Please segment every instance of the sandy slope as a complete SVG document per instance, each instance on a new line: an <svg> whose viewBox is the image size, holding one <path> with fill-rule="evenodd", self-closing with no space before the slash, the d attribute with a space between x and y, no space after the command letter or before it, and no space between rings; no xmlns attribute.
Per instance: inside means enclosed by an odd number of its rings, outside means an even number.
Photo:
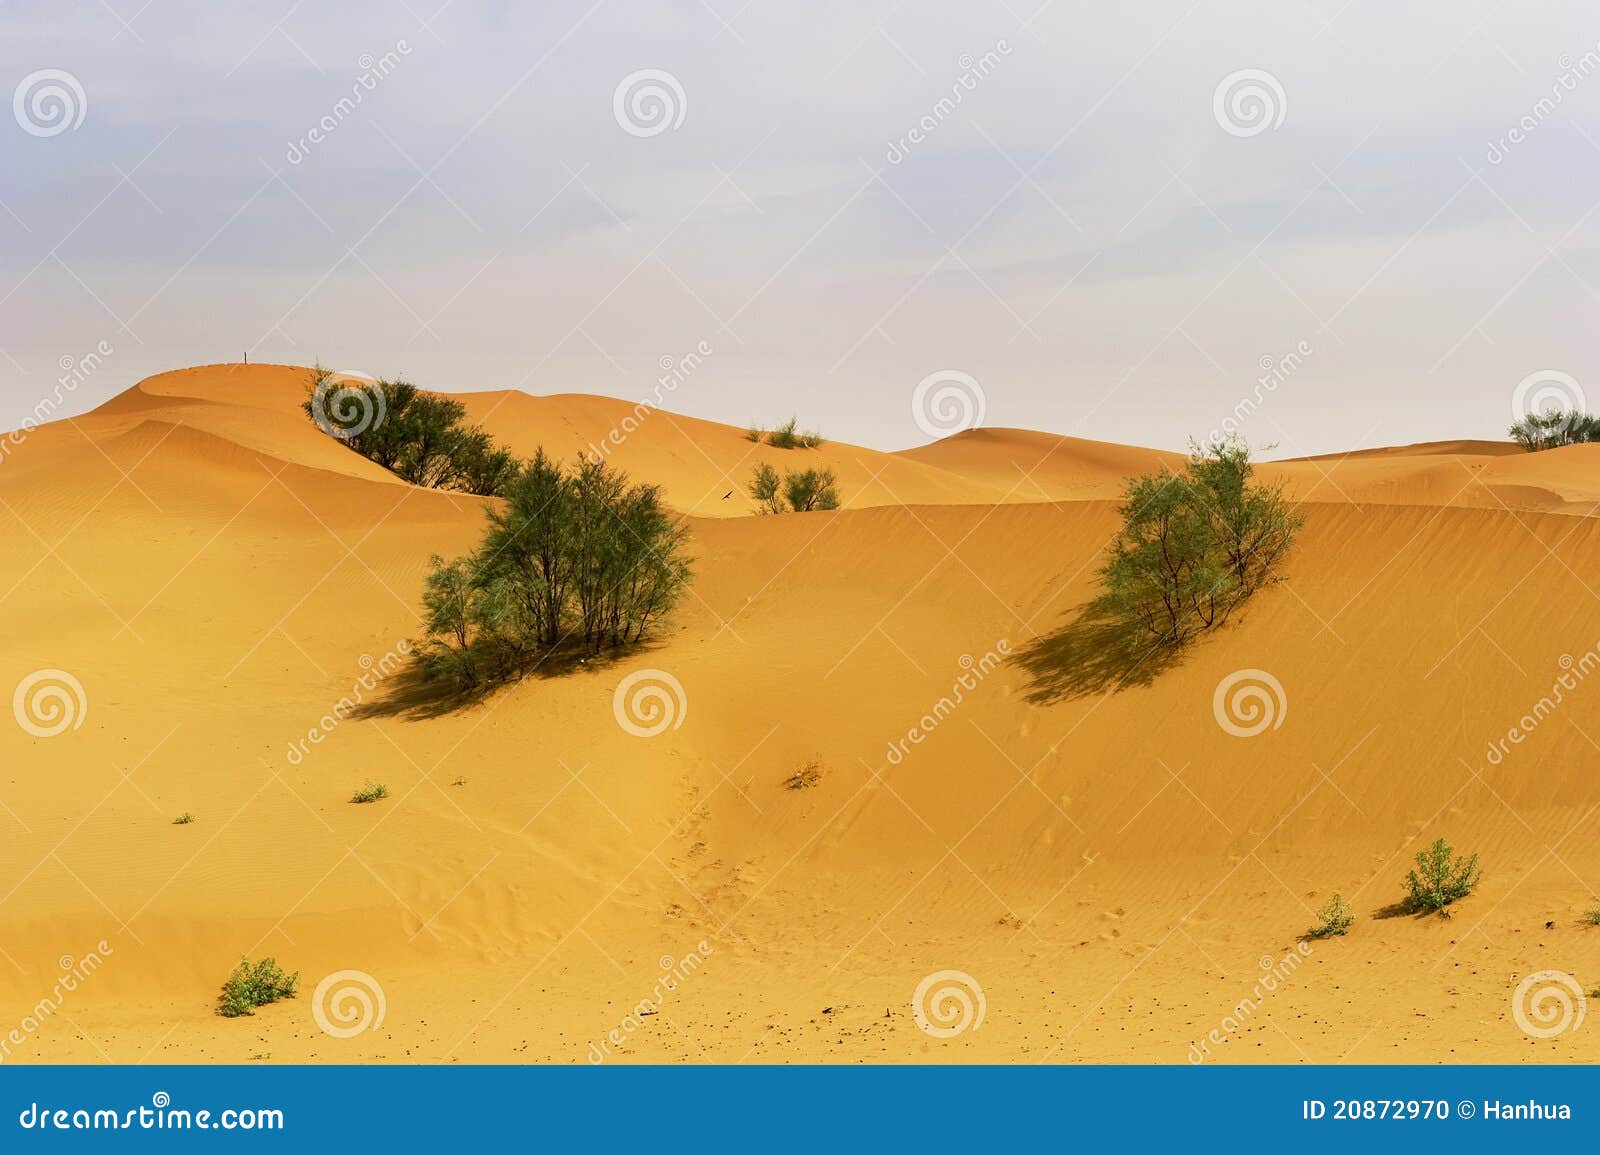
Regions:
<svg viewBox="0 0 1600 1155"><path fill-rule="evenodd" d="M10 1060L580 1061L615 1027L615 1060L1187 1061L1191 1046L1234 1015L1219 1061L1578 1060L1600 1058L1596 1026L1533 1040L1513 1022L1511 992L1523 974L1551 968L1600 983L1600 931L1581 923L1600 883L1600 750L1591 679L1497 762L1485 754L1599 638L1591 446L1528 457L1465 444L1274 466L1306 505L1307 528L1286 583L1146 685L1086 681L1066 627L1088 592L1120 476L1162 455L1015 431L981 431L902 455L826 445L852 508L802 517L736 518L720 493L749 467L741 431L656 412L616 450L617 461L702 516L692 522L699 578L672 631L653 649L561 679L531 680L442 717L413 709L397 676L296 763L286 750L416 629L415 599L427 554L471 546L481 501L406 487L322 437L295 412L301 378L275 367L215 367L156 377L89 416L36 431L0 465L7 687L44 666L72 671L86 691L82 727L48 739L0 726L0 1033L29 1016L64 964L107 942L107 962L6 1056ZM472 412L511 443L577 453L631 407L601 398L476 395ZM1485 884L1451 919L1379 918L1419 844L1441 833L1484 856ZM304 978L301 997L231 1022L210 1014L216 987L241 952L274 954ZM686 693L681 726L649 739L628 735L613 718L613 691L624 674L666 669ZM985 1023L952 1039L925 1034L911 1014L918 982L946 968L968 972L985 992ZM326 1034L313 1019L317 980L341 969L371 974L386 997L383 1025L348 1039ZM1284 688L1280 726L1250 738L1225 733L1212 710L1218 681L1243 668L1267 669ZM1334 888L1351 896L1362 919L1348 938L1318 944L1259 1005L1238 1011ZM966 701L902 757L888 754L966 671ZM655 1014L621 1026L664 970L685 974ZM370 807L346 801L370 777L393 793ZM783 780L814 761L819 784L791 791ZM1036 658L990 665L1004 647Z"/></svg>

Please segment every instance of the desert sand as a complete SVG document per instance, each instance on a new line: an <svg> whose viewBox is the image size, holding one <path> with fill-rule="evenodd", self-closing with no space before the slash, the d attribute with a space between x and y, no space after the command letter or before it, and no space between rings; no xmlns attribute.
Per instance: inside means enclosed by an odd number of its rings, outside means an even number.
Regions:
<svg viewBox="0 0 1600 1155"><path fill-rule="evenodd" d="M1144 685L1084 678L1062 658L1061 632L1090 593L1122 479L1182 455L1009 429L980 429L899 454L836 443L789 453L749 443L742 429L652 410L610 455L637 479L658 483L690 523L698 578L668 631L644 649L555 678L530 678L459 710L423 709L393 674L295 761L290 748L418 630L418 598L428 554L465 552L479 536L485 500L409 487L324 435L300 413L304 369L224 364L159 375L86 415L36 428L0 462L4 686L58 668L83 685L74 727L48 738L0 725L0 1035L33 1015L5 1062L593 1062L763 1062L1189 1062L1212 1030L1206 1062L1575 1062L1600 1058L1600 1023L1534 1039L1514 1021L1512 991L1528 973L1555 969L1600 984L1600 931L1583 920L1600 887L1600 677L1582 681L1507 754L1487 752L1600 643L1600 445L1524 455L1505 443L1456 441L1269 464L1307 521L1287 578ZM470 416L520 451L577 454L635 412L631 403L590 395L466 394ZM1439 834L1483 858L1484 884L1448 918L1382 917L1416 851ZM837 470L845 509L756 518L741 490L753 463L800 454ZM301 973L300 995L237 1020L214 1014L217 988L243 953ZM983 1023L948 1038L918 1026L912 997L926 976L952 969L982 987ZM666 670L684 690L674 727L640 738L617 724L612 695L625 675ZM1267 670L1283 689L1271 726L1245 738L1219 725L1213 692L1235 670ZM368 975L384 1001L349 1038L319 1027L318 981L343 970ZM1339 889L1359 916L1349 937L1301 943L1315 908ZM975 685L920 744L889 754L966 672ZM91 951L101 965L41 1019L33 1008ZM350 793L370 778L390 787L387 800L353 806ZM1298 960L1260 999L1252 989L1288 955ZM808 765L821 775L804 789L784 784ZM652 1015L631 1017L674 974Z"/></svg>

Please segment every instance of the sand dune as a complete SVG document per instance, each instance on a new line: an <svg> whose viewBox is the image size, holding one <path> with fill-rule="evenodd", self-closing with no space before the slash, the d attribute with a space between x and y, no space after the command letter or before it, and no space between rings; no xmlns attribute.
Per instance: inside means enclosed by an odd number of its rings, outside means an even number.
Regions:
<svg viewBox="0 0 1600 1155"><path fill-rule="evenodd" d="M103 968L7 1056L8 1061L583 1061L668 971L688 975L608 1053L608 1061L1189 1061L1191 1045L1233 1015L1215 1061L1584 1061L1600 1056L1592 1029L1535 1041L1516 1027L1509 1000L1520 975L1553 968L1597 982L1600 933L1582 923L1600 877L1599 679L1583 680L1505 756L1487 752L1600 643L1595 446L1525 456L1470 442L1272 465L1307 517L1287 581L1156 677L1084 668L1073 612L1088 598L1122 476L1180 456L1011 430L981 430L898 455L835 444L789 453L752 446L738 429L654 411L613 450L617 462L690 514L699 578L669 633L645 651L560 678L530 679L456 712L415 709L402 676L384 678L356 716L322 725L335 703L418 632L417 595L428 554L464 551L478 535L483 500L407 487L322 435L297 412L304 371L222 365L153 377L88 416L38 429L0 465L0 506L13 546L0 559L9 685L44 667L72 672L85 691L81 727L49 738L2 726L0 1028L22 1017L54 983L62 957L113 947ZM520 451L582 452L633 410L608 398L473 394L468 412ZM1451 919L1380 918L1416 849L1440 833L1484 856L1484 885ZM847 508L822 515L752 518L733 489L756 459L795 460L801 452L838 470ZM211 1014L217 986L241 953L275 955L305 981L300 997L236 1021ZM945 1040L918 1029L910 999L927 974L966 971L985 992L983 1027ZM668 671L684 688L682 724L652 739L625 733L612 714L619 679L644 668ZM318 1029L313 987L343 969L372 975L386 999L382 1025L345 1039ZM1291 978L1242 1017L1237 1007L1338 888L1362 916L1349 938L1315 943ZM1264 669L1281 685L1276 727L1242 738L1219 725L1213 692L1233 672ZM950 717L922 723L964 674L971 685ZM365 779L385 781L392 797L365 807L347 800ZM287 752L313 728L326 735L297 760ZM821 778L799 790L784 781L810 764Z"/></svg>

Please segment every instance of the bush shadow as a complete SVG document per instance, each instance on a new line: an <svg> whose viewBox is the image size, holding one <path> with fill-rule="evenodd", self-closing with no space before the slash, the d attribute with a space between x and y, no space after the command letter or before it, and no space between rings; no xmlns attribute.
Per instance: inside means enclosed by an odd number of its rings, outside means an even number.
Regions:
<svg viewBox="0 0 1600 1155"><path fill-rule="evenodd" d="M383 695L358 704L350 713L351 718L368 719L403 717L408 720L427 720L441 717L486 701L497 693L524 680L563 677L579 671L606 667L644 647L637 645L595 656L581 646L565 646L547 652L525 669L507 674L489 673L472 689L462 690L447 679L429 678L421 661L414 658L405 668L385 681Z"/></svg>
<svg viewBox="0 0 1600 1155"><path fill-rule="evenodd" d="M1108 693L1129 686L1145 686L1180 660L1181 650L1159 642L1152 644L1144 633L1134 634L1107 609L1092 601L1079 607L1066 625L1054 633L1038 637L1017 653L1015 660L1033 679L1026 698L1036 704L1047 704Z"/></svg>

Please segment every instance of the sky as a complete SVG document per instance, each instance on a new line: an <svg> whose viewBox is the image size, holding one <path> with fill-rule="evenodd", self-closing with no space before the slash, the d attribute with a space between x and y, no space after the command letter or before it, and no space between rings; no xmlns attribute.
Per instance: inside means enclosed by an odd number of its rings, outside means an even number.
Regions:
<svg viewBox="0 0 1600 1155"><path fill-rule="evenodd" d="M507 388L644 398L693 352L666 402L671 410L739 425L797 417L831 438L894 450L979 422L1173 449L1226 426L1278 457L1456 437L1497 438L1530 398L1600 396L1592 321L1600 304L1600 14L1590 2L1207 0L1111 5L1065 0L741 0L352 3L0 0L0 94L13 94L0 123L0 427L16 427L77 372L54 416L84 412L156 371L244 358L397 376L440 390Z"/></svg>

